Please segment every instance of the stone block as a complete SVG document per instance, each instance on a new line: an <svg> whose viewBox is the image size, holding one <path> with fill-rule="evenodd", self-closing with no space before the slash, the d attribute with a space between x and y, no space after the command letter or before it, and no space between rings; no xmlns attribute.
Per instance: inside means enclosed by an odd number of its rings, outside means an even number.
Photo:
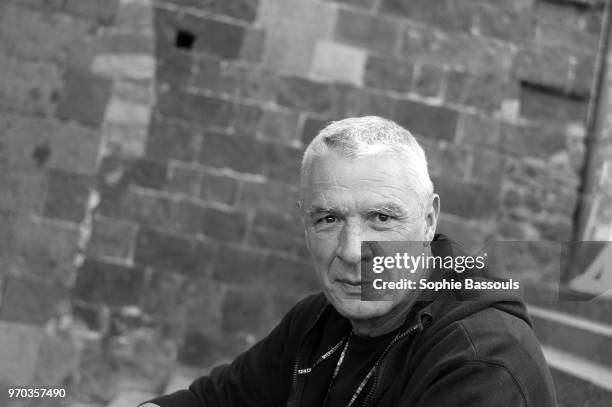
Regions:
<svg viewBox="0 0 612 407"><path fill-rule="evenodd" d="M227 100L196 94L184 92L178 92L174 90L169 90L158 94L158 109L160 113L177 118L205 125L220 126L224 127L229 125L231 121L233 110L233 104Z"/></svg>
<svg viewBox="0 0 612 407"><path fill-rule="evenodd" d="M445 101L453 104L460 103L463 98L465 88L467 85L469 76L466 72L459 70L450 70L447 74L447 80L444 98Z"/></svg>
<svg viewBox="0 0 612 407"><path fill-rule="evenodd" d="M388 90L399 93L406 93L410 91L412 83L413 68L413 64L406 60L401 60L389 58L380 58L369 54L365 68L364 77L364 82L366 86L376 88Z"/></svg>
<svg viewBox="0 0 612 407"><path fill-rule="evenodd" d="M553 218L540 221L535 221L535 226L538 230L542 238L553 241L562 241L560 242L570 241L572 237L573 225L569 218L565 218L553 217Z"/></svg>
<svg viewBox="0 0 612 407"><path fill-rule="evenodd" d="M200 135L200 131L195 128L183 123L175 123L158 116L154 116L152 120L146 147L146 155L150 157L154 157L168 160L173 159L189 162L195 160L199 145Z"/></svg>
<svg viewBox="0 0 612 407"><path fill-rule="evenodd" d="M50 63L44 63L37 61L28 61L0 55L0 64L3 68L3 73L0 78L0 106L17 108L36 113L50 114L55 112L59 93L64 83L61 70L57 65Z"/></svg>
<svg viewBox="0 0 612 407"><path fill-rule="evenodd" d="M226 247L222 247L220 250L212 268L212 277L217 280L247 287L265 287L266 276L268 269L266 262L267 256L261 251L247 250L238 248Z"/></svg>
<svg viewBox="0 0 612 407"><path fill-rule="evenodd" d="M156 62L153 56L141 53L128 54L126 53L122 54L100 53L93 58L92 67L92 72L106 77L119 79L139 81L151 81L155 78Z"/></svg>
<svg viewBox="0 0 612 407"><path fill-rule="evenodd" d="M376 15L368 14L342 8L338 10L335 34L335 39L364 49L384 54L393 55L397 47L400 36L400 26L398 20Z"/></svg>
<svg viewBox="0 0 612 407"><path fill-rule="evenodd" d="M516 43L521 44L529 40L533 37L533 23L530 13L512 7L481 5L473 7L474 19L474 25L473 30L484 36L496 38Z"/></svg>
<svg viewBox="0 0 612 407"><path fill-rule="evenodd" d="M99 148L100 133L87 128L69 125L22 115L12 114L0 114L0 127L3 133L0 156L6 165L22 167L22 171L29 169L49 168L84 174L93 174L96 170L96 160Z"/></svg>
<svg viewBox="0 0 612 407"><path fill-rule="evenodd" d="M297 110L303 110L318 113L325 113L329 111L331 107L331 89L329 85L297 77L284 77L280 79L276 102L281 106Z"/></svg>
<svg viewBox="0 0 612 407"><path fill-rule="evenodd" d="M329 124L330 120L311 117L307 116L304 121L302 132L301 140L303 145L308 145L317 134L328 124Z"/></svg>
<svg viewBox="0 0 612 407"><path fill-rule="evenodd" d="M319 40L315 47L314 58L312 62L311 71L313 76L325 81L340 82L345 82L357 85L361 85L367 55L366 51L358 48L327 40Z"/></svg>
<svg viewBox="0 0 612 407"><path fill-rule="evenodd" d="M36 362L38 354L43 338L43 334L39 328L28 325L0 321L0 381L12 383L20 385L29 385L34 377L36 370Z"/></svg>
<svg viewBox="0 0 612 407"><path fill-rule="evenodd" d="M395 120L414 134L450 141L454 139L457 126L458 116L458 112L442 106L432 106L408 100L402 100L397 102L394 115Z"/></svg>
<svg viewBox="0 0 612 407"><path fill-rule="evenodd" d="M95 126L99 126L104 118L112 87L112 81L107 78L89 73L75 70L69 70L65 77L65 85L62 91L57 110L58 116L62 118L76 121L88 125Z"/></svg>
<svg viewBox="0 0 612 407"><path fill-rule="evenodd" d="M433 98L440 97L441 95L443 84L445 77L445 70L434 65L420 64L417 69L413 91L423 97L429 97Z"/></svg>
<svg viewBox="0 0 612 407"><path fill-rule="evenodd" d="M466 113L462 113L459 118L457 134L457 142L463 144L496 150L500 149L502 141L500 129L500 124L496 121L485 116Z"/></svg>
<svg viewBox="0 0 612 407"><path fill-rule="evenodd" d="M103 191L98 211L101 215L127 221L132 221L155 227L171 228L171 229L179 227L177 221L177 204L169 198L141 190L126 189L110 189Z"/></svg>
<svg viewBox="0 0 612 407"><path fill-rule="evenodd" d="M73 277L74 269L73 263L77 250L78 230L64 227L55 224L33 220L26 216L14 216L6 228L6 232L10 233L10 238L5 247L6 251L2 256L3 268L12 275L28 277L32 276L39 281L71 283Z"/></svg>
<svg viewBox="0 0 612 407"><path fill-rule="evenodd" d="M176 272L187 275L193 276L202 275L204 270L213 260L215 251L213 246L202 244L198 245L198 252L195 251L195 244L193 240L182 237L176 236L150 229L142 229L138 236L135 253L135 262L139 265L152 267L157 270L171 272ZM197 222L196 218L193 222Z"/></svg>
<svg viewBox="0 0 612 407"><path fill-rule="evenodd" d="M468 173L470 165L469 154L470 156L470 149L463 146L448 145L432 139L427 139L423 140L418 140L426 152L431 176L447 176L450 174L457 179L465 179Z"/></svg>
<svg viewBox="0 0 612 407"><path fill-rule="evenodd" d="M200 221L200 232L209 237L216 239L240 242L244 237L246 232L247 218L246 213L242 212L228 212L219 210L212 208L208 208L202 212Z"/></svg>
<svg viewBox="0 0 612 407"><path fill-rule="evenodd" d="M168 169L166 165L157 161L146 159L138 159L134 160L125 161L125 168L124 179L126 183L152 189L163 189L166 185L168 181Z"/></svg>
<svg viewBox="0 0 612 407"><path fill-rule="evenodd" d="M279 144L266 143L265 169L264 172L270 179L283 181L295 184L299 183L299 177L301 164L301 160L303 153L303 149Z"/></svg>
<svg viewBox="0 0 612 407"><path fill-rule="evenodd" d="M199 185L199 195L202 200L209 202L213 202L222 203L230 206L235 204L238 194L238 182L236 179L226 176L209 173L203 173Z"/></svg>
<svg viewBox="0 0 612 407"><path fill-rule="evenodd" d="M193 53L180 49L170 48L156 54L157 60L155 75L156 80L158 85L164 85L181 90L184 90L190 82L195 81L197 68L195 67L198 63ZM207 83L214 82L206 78L202 79L198 78L198 82L205 82ZM215 60L211 58L202 58L205 60Z"/></svg>
<svg viewBox="0 0 612 407"><path fill-rule="evenodd" d="M525 126L517 126L509 124L502 124L501 128L502 146L505 153L515 155L519 157L531 156L534 157L549 158L556 154L563 153L566 148L566 136L564 130L559 128L538 126L539 127Z"/></svg>
<svg viewBox="0 0 612 407"><path fill-rule="evenodd" d="M319 39L330 38L332 34L336 17L336 8L328 3L304 1L291 2L271 1L263 1L259 11L258 23L265 32L265 40L261 59L263 66L277 72L282 72L292 75L304 76L308 74L313 56L315 44Z"/></svg>
<svg viewBox="0 0 612 407"><path fill-rule="evenodd" d="M452 0L447 0L437 1L434 7L428 0L414 0L410 1L394 0L382 0L380 7L381 11L396 16L403 16L415 21L433 25L449 31L458 31L469 32L472 25L474 10L473 4L463 2L459 3Z"/></svg>
<svg viewBox="0 0 612 407"><path fill-rule="evenodd" d="M587 51L593 52L593 54L597 52L597 48L599 44L600 32L593 33L581 28L571 27L559 27L547 25L542 25L537 27L536 36L537 43L547 46L564 47L577 56Z"/></svg>
<svg viewBox="0 0 612 407"><path fill-rule="evenodd" d="M480 183L471 183L450 179L446 177L433 177L433 181L436 193L438 193L443 203L441 206L441 213L450 214L469 219L486 220L496 215L499 208L499 195L500 197L499 185Z"/></svg>
<svg viewBox="0 0 612 407"><path fill-rule="evenodd" d="M78 271L76 282L72 292L74 298L80 300L96 304L103 304L113 307L122 306L137 305L140 300L144 286L145 275L143 270L107 263L87 258Z"/></svg>
<svg viewBox="0 0 612 407"><path fill-rule="evenodd" d="M95 50L103 55L155 55L155 44L151 35L147 33L129 33L108 31L95 38L94 43Z"/></svg>
<svg viewBox="0 0 612 407"><path fill-rule="evenodd" d="M153 38L153 33L154 20L156 12L155 3L149 0L138 0L134 1L130 0L120 0L120 4L114 19L112 26L114 30L131 34L140 33L146 34Z"/></svg>
<svg viewBox="0 0 612 407"><path fill-rule="evenodd" d="M204 165L212 167L228 167L236 171L259 174L263 173L265 166L265 151L263 143L253 139L225 134L211 132L207 132L203 135L202 142L202 147L199 158L199 162Z"/></svg>
<svg viewBox="0 0 612 407"><path fill-rule="evenodd" d="M299 115L293 111L272 109L264 109L261 123L260 132L263 139L278 142L282 142L290 144L299 139L298 126Z"/></svg>
<svg viewBox="0 0 612 407"><path fill-rule="evenodd" d="M250 182L245 182L240 197L239 206L247 210L253 210L270 213L291 213L292 209L296 207L298 197L295 189L283 184L271 182L266 183Z"/></svg>
<svg viewBox="0 0 612 407"><path fill-rule="evenodd" d="M56 61L60 63L64 62L73 48L78 46L80 41L89 36L93 27L93 23L80 19L75 19L63 14L55 13L44 13L20 7L10 5L3 8L0 14L0 37L4 38L0 47L6 54L13 55L26 59Z"/></svg>
<svg viewBox="0 0 612 407"><path fill-rule="evenodd" d="M117 12L119 4L119 0L107 0L103 1L95 0L66 0L64 6L65 10L76 15L96 20L108 24L112 22Z"/></svg>
<svg viewBox="0 0 612 407"><path fill-rule="evenodd" d="M533 16L536 22L549 24L560 27L567 26L565 27L578 26L582 16L582 8L571 4L571 2L539 1L534 3Z"/></svg>
<svg viewBox="0 0 612 407"><path fill-rule="evenodd" d="M568 88L570 78L571 66L570 56L565 49L549 47L536 46L528 48L522 49L517 53L514 64L513 74L518 80L545 87L562 91Z"/></svg>
<svg viewBox="0 0 612 407"><path fill-rule="evenodd" d="M48 217L66 220L78 223L82 221L86 213L91 183L90 177L58 171L50 171L48 175L49 176L47 197L43 214Z"/></svg>
<svg viewBox="0 0 612 407"><path fill-rule="evenodd" d="M266 30L254 28L248 28L243 39L242 47L240 53L240 59L250 62L260 62L263 55L266 38Z"/></svg>
<svg viewBox="0 0 612 407"><path fill-rule="evenodd" d="M516 82L505 79L499 79L495 77L481 77L468 75L465 81L464 87L461 95L456 102L460 104L470 106L489 113L497 112L502 110L505 103L518 101L518 86Z"/></svg>
<svg viewBox="0 0 612 407"><path fill-rule="evenodd" d="M267 213L257 212L254 219L252 228L249 237L249 244L259 247L282 251L296 255L306 253L306 249L304 239L304 233L301 220L285 216L278 216Z"/></svg>
<svg viewBox="0 0 612 407"><path fill-rule="evenodd" d="M178 33L188 34L192 40L187 48L195 52L231 59L237 59L240 55L245 31L244 27L190 14L185 14L172 10L157 8L155 14L155 28L159 45L158 52L164 52L177 48L177 37Z"/></svg>
<svg viewBox="0 0 612 407"><path fill-rule="evenodd" d="M10 193L0 194L0 210L5 211L9 211L15 214L30 214L34 213L39 214L43 213L47 190L48 179L46 175L42 170L38 169L29 168L22 165L16 165L7 169L3 168L4 173L0 177L0 186L3 191L8 191Z"/></svg>
<svg viewBox="0 0 612 407"><path fill-rule="evenodd" d="M230 289L227 293L223 305L223 318L222 327L225 332L230 333L261 336L269 331L276 321L271 321L270 310L270 303L269 296L265 295L263 291Z"/></svg>
<svg viewBox="0 0 612 407"><path fill-rule="evenodd" d="M138 228L136 224L131 222L117 220L100 216L96 216L93 221L92 232L87 247L87 255L95 257L111 257L117 259L130 260L134 249Z"/></svg>
<svg viewBox="0 0 612 407"><path fill-rule="evenodd" d="M224 81L223 85L223 90L239 97L259 102L271 102L275 100L279 79L277 73L267 69L262 69L251 66L245 65L227 64L224 68L221 80Z"/></svg>
<svg viewBox="0 0 612 407"><path fill-rule="evenodd" d="M168 181L166 185L165 190L171 193L193 197L198 195L200 181L202 177L201 171L198 168L176 165L172 165L169 170Z"/></svg>
<svg viewBox="0 0 612 407"><path fill-rule="evenodd" d="M122 121L107 121L102 128L103 137L106 142L104 146L104 154L110 154L120 156L126 158L138 158L143 156L146 148L146 143L148 128L148 123ZM111 104L109 108L112 106L114 110L122 105L117 105ZM122 106L127 107L127 103Z"/></svg>
<svg viewBox="0 0 612 407"><path fill-rule="evenodd" d="M332 100L332 117L339 118L358 116L374 115L386 117L392 117L395 105L395 99L387 95L343 84L338 84L333 87Z"/></svg>
<svg viewBox="0 0 612 407"><path fill-rule="evenodd" d="M596 66L594 57L589 55L585 55L578 57L573 73L573 80L570 86L570 90L571 94L587 99L591 95L593 87L594 86Z"/></svg>
<svg viewBox="0 0 612 407"><path fill-rule="evenodd" d="M213 13L231 17L249 22L253 22L256 18L260 2L260 0L234 0L230 1L222 0L203 1L199 0L173 0L173 2L182 5L196 8Z"/></svg>
<svg viewBox="0 0 612 407"><path fill-rule="evenodd" d="M265 281L266 287L270 287L277 290L276 292L291 295L296 299L307 294L316 292L320 290L320 286L313 267L309 258L303 258L298 260L272 255L267 261L268 271Z"/></svg>
<svg viewBox="0 0 612 407"><path fill-rule="evenodd" d="M57 316L68 300L68 291L62 284L56 283L48 283L29 281L24 278L16 278L10 277L5 280L4 287L4 293L0 310L0 319L6 321L18 322L36 325L44 325L52 318Z"/></svg>
<svg viewBox="0 0 612 407"><path fill-rule="evenodd" d="M114 155L109 155L103 158L98 175L104 187L121 188L125 188L130 185L134 185L140 187L160 190L164 189L168 181L168 173L167 164L157 161L146 159L123 159Z"/></svg>
<svg viewBox="0 0 612 407"><path fill-rule="evenodd" d="M236 104L234 107L234 112L230 125L235 135L242 135L246 137L255 137L259 128L263 113L261 107L257 106L242 104Z"/></svg>
<svg viewBox="0 0 612 407"><path fill-rule="evenodd" d="M505 167L507 159L504 155L497 151L490 151L474 150L471 154L471 165L468 169L468 178L472 181L478 183L501 184L505 174Z"/></svg>
<svg viewBox="0 0 612 407"><path fill-rule="evenodd" d="M547 123L554 122L569 123L567 122L582 123L586 120L587 109L587 105L586 101L554 93L547 92L544 90L529 86L521 86L520 91L520 112L522 116L528 119L539 120Z"/></svg>
<svg viewBox="0 0 612 407"><path fill-rule="evenodd" d="M182 72L178 72L173 75L182 75L184 78L177 78L180 80L185 78L193 77L190 85L203 90L225 91L221 83L222 79L222 75L226 75L226 69L222 70L221 61L216 58L205 56L201 56L188 63L186 60L184 65L190 67ZM169 61L171 67L173 62ZM193 73L190 72L193 68Z"/></svg>
<svg viewBox="0 0 612 407"><path fill-rule="evenodd" d="M428 27L423 27L409 24L404 28L401 55L405 58L435 65L448 65L458 70L464 70L478 76L490 75L500 77L506 76L511 70L516 47L508 43L493 40L459 33L450 35Z"/></svg>
<svg viewBox="0 0 612 407"><path fill-rule="evenodd" d="M326 1L339 3L346 4L351 6L358 7L368 9L374 8L378 0L323 0Z"/></svg>

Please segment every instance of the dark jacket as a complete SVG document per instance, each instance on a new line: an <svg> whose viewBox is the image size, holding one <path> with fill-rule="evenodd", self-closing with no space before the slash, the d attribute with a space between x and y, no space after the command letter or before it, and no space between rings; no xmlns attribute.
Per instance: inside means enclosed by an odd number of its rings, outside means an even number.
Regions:
<svg viewBox="0 0 612 407"><path fill-rule="evenodd" d="M497 406L556 407L554 388L550 373L532 329L525 307L518 297L507 291L483 291L467 293L454 290L441 292L425 301L419 301L411 311L402 328L405 334L387 353L368 391L367 406L401 406L406 407ZM321 293L306 298L296 305L270 334L236 359L232 364L215 368L210 375L195 380L190 388L150 401L162 407L248 406L284 406L299 407L304 387L304 375L298 375L296 370L307 368L319 355L313 352L322 335L343 337L348 322L330 305ZM338 327L337 332L329 332L330 325Z"/></svg>

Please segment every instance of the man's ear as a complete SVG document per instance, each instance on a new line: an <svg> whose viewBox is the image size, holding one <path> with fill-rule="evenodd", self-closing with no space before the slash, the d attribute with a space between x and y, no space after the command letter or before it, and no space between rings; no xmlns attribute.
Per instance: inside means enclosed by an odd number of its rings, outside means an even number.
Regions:
<svg viewBox="0 0 612 407"><path fill-rule="evenodd" d="M437 225L438 218L440 210L440 199L438 195L434 193L432 197L431 202L427 209L425 213L425 240L429 242L433 240L435 233Z"/></svg>

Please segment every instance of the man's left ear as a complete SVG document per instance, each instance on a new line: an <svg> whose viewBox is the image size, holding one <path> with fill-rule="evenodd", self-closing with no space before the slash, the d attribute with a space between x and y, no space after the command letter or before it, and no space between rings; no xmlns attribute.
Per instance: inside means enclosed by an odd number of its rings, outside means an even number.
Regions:
<svg viewBox="0 0 612 407"><path fill-rule="evenodd" d="M429 242L433 240L435 234L440 208L440 199L438 195L434 193L432 197L431 202L425 214L425 240Z"/></svg>

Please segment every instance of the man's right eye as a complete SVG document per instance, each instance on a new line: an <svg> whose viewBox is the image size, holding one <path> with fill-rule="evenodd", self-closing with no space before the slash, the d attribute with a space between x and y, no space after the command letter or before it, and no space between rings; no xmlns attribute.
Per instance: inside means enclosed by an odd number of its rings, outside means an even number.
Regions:
<svg viewBox="0 0 612 407"><path fill-rule="evenodd" d="M328 215L317 220L316 223L317 224L330 224L335 223L337 219L336 217L332 215Z"/></svg>

